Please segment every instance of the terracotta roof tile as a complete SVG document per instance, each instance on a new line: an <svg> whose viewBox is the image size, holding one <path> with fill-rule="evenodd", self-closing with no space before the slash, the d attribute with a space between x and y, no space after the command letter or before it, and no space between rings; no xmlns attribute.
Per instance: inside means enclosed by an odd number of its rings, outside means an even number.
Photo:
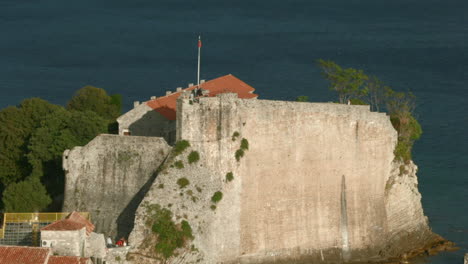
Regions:
<svg viewBox="0 0 468 264"><path fill-rule="evenodd" d="M201 88L209 91L208 97L213 97L217 95L217 94L230 92L233 93L237 93L239 98L246 99L255 98L259 96L252 93L255 89L234 76L230 74L206 82L202 84L200 84ZM147 105L165 117L170 120L176 120L176 101L178 97L182 94L182 91L190 91L196 88L198 86L192 86L184 89L180 92L173 93L169 95L152 100L146 102Z"/></svg>
<svg viewBox="0 0 468 264"><path fill-rule="evenodd" d="M86 264L86 263L88 260L88 258L84 258L72 256L50 256L49 260L47 264Z"/></svg>
<svg viewBox="0 0 468 264"><path fill-rule="evenodd" d="M88 235L93 231L95 227L92 223L82 216L77 212L72 212L71 214L64 219L56 221L53 223L46 226L41 229L41 231L68 231L79 230L85 227L86 228L86 232Z"/></svg>
<svg viewBox="0 0 468 264"><path fill-rule="evenodd" d="M51 250L50 248L32 247L7 246L6 246L0 246L0 263L11 264L46 264Z"/></svg>

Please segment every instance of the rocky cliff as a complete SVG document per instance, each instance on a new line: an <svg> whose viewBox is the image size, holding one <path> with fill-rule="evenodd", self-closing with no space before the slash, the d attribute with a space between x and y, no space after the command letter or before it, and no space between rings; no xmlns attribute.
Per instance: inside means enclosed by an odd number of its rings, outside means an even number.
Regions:
<svg viewBox="0 0 468 264"><path fill-rule="evenodd" d="M157 170L163 162L169 152L170 148L164 139L152 137L130 137L111 135L100 135L83 147L78 147L65 151L63 158L63 167L66 173L65 199L63 211L69 212L74 211L86 211L91 213L91 219L96 224L96 231L112 237L128 235L133 228L134 214L141 201L155 178Z"/></svg>
<svg viewBox="0 0 468 264"><path fill-rule="evenodd" d="M320 103L302 103L260 100L241 100L230 94L223 94L216 98L203 98L196 104L182 98L178 100L177 119L177 138L189 141L192 146L180 155L173 155L166 163L166 168L157 177L137 211L134 228L130 236L131 251L126 258L132 263L163 263L164 258L155 252L159 236L151 230L154 223L152 208L161 208L170 212L175 225L180 227L184 221L190 224L193 236L164 263L301 263L314 263L376 261L397 257L416 248L423 248L437 238L430 230L422 210L417 184L416 165L395 162L393 152L398 137L386 115L369 111L368 106L354 106ZM197 152L201 159L196 162L188 163L190 152ZM221 200L214 197L216 192L222 194ZM181 184L180 179L186 179L189 184Z"/></svg>

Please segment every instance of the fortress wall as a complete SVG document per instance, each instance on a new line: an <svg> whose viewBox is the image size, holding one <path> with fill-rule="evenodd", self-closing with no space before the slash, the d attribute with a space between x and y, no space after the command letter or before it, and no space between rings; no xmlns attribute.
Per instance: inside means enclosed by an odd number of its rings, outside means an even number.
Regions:
<svg viewBox="0 0 468 264"><path fill-rule="evenodd" d="M177 139L189 140L191 148L166 164L167 168L156 179L137 211L134 229L129 240L133 248L129 255L134 263L163 263L154 251L155 239L148 226L147 206L156 204L171 211L177 224L184 218L190 223L195 239L165 263L334 263L344 261L374 261L397 256L422 245L431 234L421 208L419 193L414 183L415 168L408 164L408 173L396 176L400 164L393 161L393 151L397 141L397 134L386 115L369 111L369 106L354 106L326 103L308 103L239 99L234 94L222 94L214 98L202 98L198 104L179 97L177 107ZM240 147L241 137L248 140L249 148L239 162L233 154ZM187 155L191 150L200 152L200 162L187 165ZM211 195L217 191L223 192L223 198L212 211ZM191 182L184 190L175 183L182 176ZM181 169L169 167L176 160L184 161L185 168ZM234 181L226 182L225 176L227 172L234 172ZM422 234L416 239L408 235L408 230ZM239 132L240 137L232 139L233 132ZM197 199L193 201L190 193L194 193ZM197 192L196 187L201 187L202 192Z"/></svg>
<svg viewBox="0 0 468 264"><path fill-rule="evenodd" d="M258 255L290 255L292 250L306 253L311 250L327 250L347 246L352 250L365 250L369 247L375 248L385 243L382 233L388 228L384 199L385 185L392 169L393 152L397 136L386 114L370 112L368 106L353 106L325 103L304 103L258 100L241 100L232 95L222 95L222 97L202 99L199 104L179 103L178 137L194 142L201 142L207 153L214 153L205 159L206 165L220 172L225 165L217 157L219 148L217 142L230 137L236 130L250 142L250 148L239 164L238 173L242 180L240 195L239 238L239 252L248 258ZM346 221L343 225L342 202L342 182L345 178L345 194L347 206L345 214ZM225 159L233 158L234 152L230 152Z"/></svg>
<svg viewBox="0 0 468 264"><path fill-rule="evenodd" d="M169 153L170 148L163 138L108 135L100 135L83 147L78 147L65 151L63 159L63 165L66 175L64 211L87 211L91 213L91 218L96 227L96 231L113 237L127 235L133 227L134 213L136 209L156 175L156 171Z"/></svg>

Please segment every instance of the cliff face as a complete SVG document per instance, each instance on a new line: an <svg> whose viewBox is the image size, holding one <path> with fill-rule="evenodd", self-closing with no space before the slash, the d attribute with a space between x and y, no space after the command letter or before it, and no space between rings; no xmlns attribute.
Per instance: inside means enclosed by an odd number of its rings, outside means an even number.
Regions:
<svg viewBox="0 0 468 264"><path fill-rule="evenodd" d="M64 211L87 211L91 213L91 219L95 223L97 232L101 232L113 237L126 235L133 229L134 213L144 195L156 176L156 171L163 162L169 152L170 148L163 138L107 135L100 135L83 147L78 147L65 151L63 158L63 165L66 175Z"/></svg>
<svg viewBox="0 0 468 264"><path fill-rule="evenodd" d="M148 207L158 205L171 211L176 224L186 219L192 227L194 239L166 263L190 263L198 261L202 263L258 263L276 261L318 263L349 261L379 260L398 256L414 248L421 247L434 238L427 225L427 221L422 211L415 173L415 164L405 165L400 174L400 164L393 161L397 135L386 114L370 112L368 107L318 103L303 103L257 100L241 100L230 94L224 94L216 98L202 98L199 103L190 104L188 100L179 99L177 113L177 138L189 140L191 148L168 163L168 168L157 178L138 209L130 241L133 248L128 257L135 263L160 263L154 252L155 240L149 225ZM235 157L236 151L241 148L242 137L248 142L248 149L238 162ZM191 151L199 152L201 159L197 163L187 164L187 154ZM219 191L223 193L222 201L215 203L210 200L213 194ZM182 189L176 182L181 178L187 178L191 183ZM181 169L169 167L178 159L186 165ZM225 175L233 172L234 180L228 181Z"/></svg>

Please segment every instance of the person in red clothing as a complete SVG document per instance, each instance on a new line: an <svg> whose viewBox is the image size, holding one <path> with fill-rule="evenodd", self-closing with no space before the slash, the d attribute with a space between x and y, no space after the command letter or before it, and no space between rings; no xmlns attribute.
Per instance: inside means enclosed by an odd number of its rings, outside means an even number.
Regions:
<svg viewBox="0 0 468 264"><path fill-rule="evenodd" d="M118 247L123 247L125 242L125 240L123 237L117 241L116 244Z"/></svg>

